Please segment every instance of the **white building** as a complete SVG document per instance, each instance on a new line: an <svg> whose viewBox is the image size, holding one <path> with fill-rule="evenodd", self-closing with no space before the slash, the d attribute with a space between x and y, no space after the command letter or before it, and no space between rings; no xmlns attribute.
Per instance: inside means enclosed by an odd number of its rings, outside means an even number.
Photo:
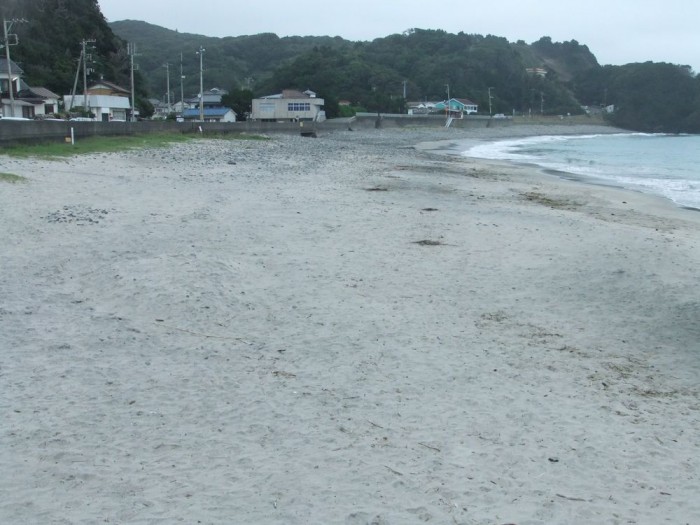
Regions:
<svg viewBox="0 0 700 525"><path fill-rule="evenodd" d="M251 116L252 120L273 121L315 121L319 122L325 120L324 99L317 98L315 93L308 90L304 92L293 90L285 90L279 94L267 96L252 100L252 112Z"/></svg>
<svg viewBox="0 0 700 525"><path fill-rule="evenodd" d="M97 121L126 121L131 107L129 99L127 97L111 95L96 95L90 94L86 96L81 94L73 96L69 95L64 95L64 106L67 110L70 108L84 107L84 109L94 114Z"/></svg>
<svg viewBox="0 0 700 525"><path fill-rule="evenodd" d="M2 101L0 105L0 114L5 117L26 118L30 119L47 117L59 112L59 95L43 87L31 87L22 80L23 71L14 61L10 62L12 77L12 83L8 82L7 59L0 59L0 90ZM10 85L12 89L12 98L10 98Z"/></svg>
<svg viewBox="0 0 700 525"><path fill-rule="evenodd" d="M223 107L203 107L203 114L204 122L236 122L237 118L237 114L231 108ZM199 108L190 108L184 110L182 113L182 118L186 121L200 121L200 113Z"/></svg>
<svg viewBox="0 0 700 525"><path fill-rule="evenodd" d="M12 78L8 81L8 64L6 58L0 58L0 111L4 117L21 117L30 118L34 116L29 114L34 105L17 100L17 95L20 89L20 82L23 71L14 61L10 60L10 67ZM12 98L9 97L12 93Z"/></svg>

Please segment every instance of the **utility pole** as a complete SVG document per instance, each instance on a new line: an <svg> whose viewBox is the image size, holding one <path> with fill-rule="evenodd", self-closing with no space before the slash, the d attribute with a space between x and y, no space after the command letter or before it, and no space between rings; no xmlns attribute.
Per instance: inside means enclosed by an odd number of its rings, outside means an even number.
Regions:
<svg viewBox="0 0 700 525"><path fill-rule="evenodd" d="M180 69L180 92L181 96L180 98L181 108L180 106L181 112L181 116L184 115L184 85L183 85L185 77L183 73L183 55L181 52Z"/></svg>
<svg viewBox="0 0 700 525"><path fill-rule="evenodd" d="M541 115L545 114L544 113L544 94L541 90L540 94L541 96Z"/></svg>
<svg viewBox="0 0 700 525"><path fill-rule="evenodd" d="M199 109L199 120L204 121L203 96L203 56L205 49L200 46L200 50L196 53L200 56L200 88Z"/></svg>
<svg viewBox="0 0 700 525"><path fill-rule="evenodd" d="M134 72L135 68L134 61L134 57L137 56L135 43L128 43L128 53L130 57L131 83L131 104L132 108L131 121L133 122L136 120L135 115L135 93Z"/></svg>
<svg viewBox="0 0 700 525"><path fill-rule="evenodd" d="M406 100L407 92L407 80L404 80L403 83L403 96L404 100Z"/></svg>
<svg viewBox="0 0 700 525"><path fill-rule="evenodd" d="M81 48L81 53L78 60L78 64L74 81L73 90L72 88L70 102L66 111L70 112L74 104L75 95L76 95L78 81L80 74L83 57L83 53Z"/></svg>
<svg viewBox="0 0 700 525"><path fill-rule="evenodd" d="M10 108L11 116L15 118L15 110L14 97L10 51L10 46L18 45L18 39L16 34L9 33L14 23L25 22L27 21L23 19L15 19L7 20L3 17L3 45L5 48L8 78L8 88L10 100Z"/></svg>
<svg viewBox="0 0 700 525"><path fill-rule="evenodd" d="M83 64L83 111L87 112L88 105L87 94L87 61L86 46L86 42L84 39L81 43L82 47L82 56L84 57Z"/></svg>
<svg viewBox="0 0 700 525"><path fill-rule="evenodd" d="M449 84L445 84L447 95L446 113L449 118L450 112L450 88Z"/></svg>
<svg viewBox="0 0 700 525"><path fill-rule="evenodd" d="M87 89L87 76L89 72L92 72L92 70L88 68L88 61L92 56L87 54L87 44L96 42L93 40L82 40L81 44L82 48L83 66L83 88L84 98L83 109L87 115L90 110Z"/></svg>
<svg viewBox="0 0 700 525"><path fill-rule="evenodd" d="M166 69L166 74L167 96L167 111L169 115L171 111L170 85L169 64L167 61L164 65Z"/></svg>
<svg viewBox="0 0 700 525"><path fill-rule="evenodd" d="M492 115L492 100L493 98L491 94L491 90L495 88L489 87L488 90L489 111L490 118Z"/></svg>

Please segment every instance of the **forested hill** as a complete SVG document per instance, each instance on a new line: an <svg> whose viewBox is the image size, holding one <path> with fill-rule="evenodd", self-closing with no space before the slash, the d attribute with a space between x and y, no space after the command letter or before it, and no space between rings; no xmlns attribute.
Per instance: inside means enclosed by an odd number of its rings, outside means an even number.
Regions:
<svg viewBox="0 0 700 525"><path fill-rule="evenodd" d="M482 112L510 113L559 115L580 113L583 107L615 106L615 112L609 116L612 123L625 128L650 132L700 132L700 79L686 66L664 63L638 63L621 66L601 66L588 47L575 41L553 42L547 35L530 44L520 41L513 43L502 37L461 33L451 34L441 30L414 29L368 42L353 42L337 37L279 37L270 33L247 36L215 38L178 32L142 22L128 20L110 24L115 33L125 40L137 43L141 55L138 60L150 93L161 98L165 92L166 80L163 64L170 63L179 76L180 55L182 59L186 93L196 93L199 75L198 48L204 47L204 76L206 85L255 96L278 92L285 88L312 89L325 99L328 116L337 116L340 111L338 100L349 100L356 109L402 113L408 100L442 100L449 96L470 99L478 104ZM534 71L546 72L543 78Z"/></svg>
<svg viewBox="0 0 700 525"><path fill-rule="evenodd" d="M532 45L521 42L512 44L502 37L447 33L443 31L415 29L369 42L353 42L337 37L279 37L272 34L219 38L183 33L138 21L127 20L111 23L112 30L124 40L136 43L140 54L139 64L152 93L163 94L167 84L164 63L175 67L178 75L181 61L185 77L185 90L189 93L198 90L199 65L196 51L201 47L205 49L204 62L206 85L229 89L248 88L259 95L289 87L314 89L330 101L341 99L346 99L369 110L402 111L404 82L407 100L446 99L448 85L452 96L471 99L487 108L490 86L492 106L499 112L509 112L533 105L540 109L544 98L547 113L577 112L581 109L567 86L562 83L587 70L598 67L596 59L586 46L576 42L554 43L546 37ZM528 74L526 68L547 68L549 77L544 79Z"/></svg>
<svg viewBox="0 0 700 525"><path fill-rule="evenodd" d="M151 93L158 98L162 98L167 88L165 63L170 64L171 78L175 80L170 88L179 90L180 65L185 76L184 83L185 97L199 91L199 57L197 53L200 47L204 49L203 66L205 70L205 89L215 87L231 90L235 88L253 87L262 80L270 77L277 67L317 47L338 48L349 48L353 43L338 37L280 37L270 32L255 35L219 38L180 32L137 20L126 20L110 23L113 32L125 41L135 43L139 54L137 62Z"/></svg>
<svg viewBox="0 0 700 525"><path fill-rule="evenodd" d="M129 72L123 40L114 35L101 12L96 0L0 0L0 16L11 23L10 32L18 36L18 43L10 47L12 60L20 64L25 73L25 80L33 86L46 87L61 94L70 92L76 73L82 40L90 40L91 68L98 74L123 85L128 85ZM2 50L3 59L6 53Z"/></svg>
<svg viewBox="0 0 700 525"><path fill-rule="evenodd" d="M483 37L476 35L452 35L443 31L411 30L401 35L393 35L370 42L353 42L340 37L310 36L279 37L273 33L221 38L179 32L137 20L125 20L110 23L112 30L124 40L136 43L140 52L139 64L143 72L148 72L152 92L159 93L165 85L165 73L158 70L167 62L179 69L182 57L183 71L197 73L185 82L191 91L198 89L198 59L196 53L201 45L205 50L206 70L209 83L222 87L263 85L278 68L305 54L320 50L333 52L340 51L348 57L366 49L365 59L377 59L386 68L393 69L395 65L393 50L399 55L410 54L404 62L406 77L413 69L413 62L434 56L438 60L454 60L454 56L469 50L470 45ZM485 41L512 48L519 55L519 69L545 67L559 79L567 81L579 73L599 66L595 56L584 46L575 42L553 43L548 36L531 45L521 41L511 45L504 39L488 36ZM447 83L451 76L446 73L442 82ZM417 94L412 98L421 98Z"/></svg>
<svg viewBox="0 0 700 525"><path fill-rule="evenodd" d="M520 41L513 43L495 35L453 34L441 30L415 29L367 42L354 42L331 36L279 37L272 33L221 38L182 33L131 19L107 24L96 0L0 0L0 15L8 19L21 18L27 21L11 26L20 43L11 47L12 57L25 71L25 79L31 86L43 86L64 95L72 89L82 40L90 41L90 80L104 78L128 87L130 74L126 42L137 45L136 100L145 115L146 97L165 99L169 71L171 93L178 99L182 69L185 97L199 91L199 49L203 48L204 87L230 90L237 104L249 103L250 97L278 92L283 88L312 89L325 99L328 116L340 115L339 100L348 100L356 110L405 112L407 100L441 100L450 97L471 99L479 105L481 113L527 113L556 115L581 112L581 106L615 105L616 111L609 117L615 125L643 131L700 132L700 79L686 66L651 62L621 66L600 66L588 47L575 41L555 42L546 36L531 44Z"/></svg>

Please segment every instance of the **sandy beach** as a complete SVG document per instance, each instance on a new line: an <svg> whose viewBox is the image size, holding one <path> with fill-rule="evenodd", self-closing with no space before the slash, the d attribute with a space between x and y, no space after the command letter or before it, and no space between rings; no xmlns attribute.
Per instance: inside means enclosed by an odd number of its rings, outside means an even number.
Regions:
<svg viewBox="0 0 700 525"><path fill-rule="evenodd" d="M369 130L320 133L317 139L282 135L263 141L202 140L163 149L83 156L57 161L0 157L0 171L26 177L22 183L0 182L0 406L0 524L309 524L388 525L421 523L479 525L700 523L700 291L700 214L649 195L568 180L529 167L464 158L456 154L465 144L509 136L614 131L585 126L516 126L481 130Z"/></svg>

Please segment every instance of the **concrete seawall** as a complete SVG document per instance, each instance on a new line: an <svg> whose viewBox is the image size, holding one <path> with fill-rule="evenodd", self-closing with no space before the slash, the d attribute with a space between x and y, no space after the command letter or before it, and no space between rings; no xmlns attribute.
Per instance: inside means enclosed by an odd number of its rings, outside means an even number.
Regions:
<svg viewBox="0 0 700 525"><path fill-rule="evenodd" d="M224 133L294 133L311 134L334 129L351 129L413 127L444 127L446 122L445 116L424 116L363 114L349 119L332 119L320 123L312 122L273 122L247 121L230 123L155 121L126 122L46 121L20 121L0 120L0 144L6 144L24 142L40 142L63 141L71 137L71 129L76 140L82 138L92 136L114 136L168 132L213 134ZM491 119L487 117L471 117L463 119L454 119L450 126L456 128L506 126L511 124L510 119Z"/></svg>
<svg viewBox="0 0 700 525"><path fill-rule="evenodd" d="M410 127L446 127L447 119L444 115L421 115L387 114L359 113L352 121L352 125L364 128L368 127L383 128ZM460 119L456 118L452 119L449 127L456 128L474 128L502 126L507 126L512 124L512 119L508 118L502 119L496 119L486 116L469 116Z"/></svg>

